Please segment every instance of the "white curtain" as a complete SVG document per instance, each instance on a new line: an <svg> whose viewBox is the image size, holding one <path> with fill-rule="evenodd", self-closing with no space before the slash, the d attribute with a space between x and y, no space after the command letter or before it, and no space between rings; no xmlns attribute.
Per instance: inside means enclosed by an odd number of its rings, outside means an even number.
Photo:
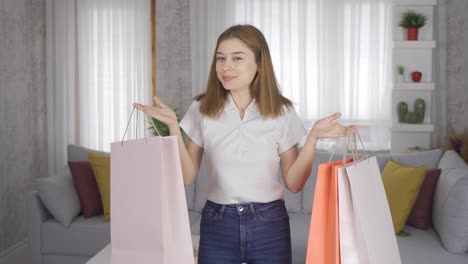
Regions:
<svg viewBox="0 0 468 264"><path fill-rule="evenodd" d="M150 0L129 1L123 0L108 1L104 0L47 0L47 58L48 116L49 172L53 173L56 169L66 165L66 145L72 143L99 150L109 151L111 142L121 140L131 113L133 102L151 103L151 47ZM141 115L140 123L131 122L127 136L135 139L135 132L143 133L143 123Z"/></svg>
<svg viewBox="0 0 468 264"><path fill-rule="evenodd" d="M292 100L306 127L310 128L316 120L336 112L342 112L341 123L362 125L360 130L367 149L376 150L388 149L391 121L391 40L392 13L391 0L235 0L198 0L190 2L191 26L192 74L192 95L200 93L205 89L210 65L217 38L222 31L233 24L251 24L259 28L264 34L269 44L276 75L284 96ZM329 148L335 141L320 140L319 148Z"/></svg>

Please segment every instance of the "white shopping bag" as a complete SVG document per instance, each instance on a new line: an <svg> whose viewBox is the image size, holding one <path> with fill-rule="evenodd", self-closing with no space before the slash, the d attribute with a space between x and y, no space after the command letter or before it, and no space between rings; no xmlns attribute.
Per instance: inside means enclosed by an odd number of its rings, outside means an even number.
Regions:
<svg viewBox="0 0 468 264"><path fill-rule="evenodd" d="M340 247L341 263L346 264L401 264L401 260L392 222L392 219L381 177L380 171L375 157L370 157L344 166L338 169L339 223L340 221Z"/></svg>
<svg viewBox="0 0 468 264"><path fill-rule="evenodd" d="M338 192L339 216L340 253L341 263L354 264L365 264L370 263L364 241L363 242L362 229L360 223L356 218L356 214L354 210L349 181L345 167L340 167L337 172Z"/></svg>
<svg viewBox="0 0 468 264"><path fill-rule="evenodd" d="M127 264L131 263L146 264L172 264L176 263L193 264L194 260L187 207L178 148L177 138L173 136L167 137L151 137L144 139L131 140L111 143L111 228L112 264Z"/></svg>

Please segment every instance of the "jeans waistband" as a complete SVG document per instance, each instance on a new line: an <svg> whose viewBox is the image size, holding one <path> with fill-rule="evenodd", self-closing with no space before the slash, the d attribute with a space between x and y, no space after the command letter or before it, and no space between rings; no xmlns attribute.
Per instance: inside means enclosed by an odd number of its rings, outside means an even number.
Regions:
<svg viewBox="0 0 468 264"><path fill-rule="evenodd" d="M214 208L214 209L223 211L228 210L237 210L240 208L244 208L249 210L253 213L259 210L267 209L275 205L280 204L284 205L285 202L284 199L279 199L270 202L264 203L252 202L248 203L228 204L220 204L207 200L206 205L207 205Z"/></svg>

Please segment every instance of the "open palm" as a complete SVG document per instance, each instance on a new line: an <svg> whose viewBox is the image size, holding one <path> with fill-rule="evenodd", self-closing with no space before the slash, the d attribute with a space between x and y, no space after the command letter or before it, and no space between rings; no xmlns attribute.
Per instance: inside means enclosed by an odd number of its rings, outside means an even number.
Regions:
<svg viewBox="0 0 468 264"><path fill-rule="evenodd" d="M355 132L357 126L345 126L339 123L333 122L341 116L341 113L335 113L335 114L319 120L316 122L310 132L313 137L317 139L324 138L331 138L342 137L347 134Z"/></svg>
<svg viewBox="0 0 468 264"><path fill-rule="evenodd" d="M172 109L162 102L159 98L155 96L153 99L155 103L155 106L143 105L139 103L134 103L133 106L138 109L142 111L147 115L156 119L164 123L169 127L173 126L174 125L178 123L176 114Z"/></svg>

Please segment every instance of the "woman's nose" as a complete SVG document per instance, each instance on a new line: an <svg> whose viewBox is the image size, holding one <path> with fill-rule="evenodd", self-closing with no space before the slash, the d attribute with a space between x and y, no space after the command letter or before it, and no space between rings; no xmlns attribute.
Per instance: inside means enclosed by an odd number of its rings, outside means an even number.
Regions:
<svg viewBox="0 0 468 264"><path fill-rule="evenodd" d="M232 70L232 62L229 60L225 60L223 64L222 65L223 72L224 71Z"/></svg>

